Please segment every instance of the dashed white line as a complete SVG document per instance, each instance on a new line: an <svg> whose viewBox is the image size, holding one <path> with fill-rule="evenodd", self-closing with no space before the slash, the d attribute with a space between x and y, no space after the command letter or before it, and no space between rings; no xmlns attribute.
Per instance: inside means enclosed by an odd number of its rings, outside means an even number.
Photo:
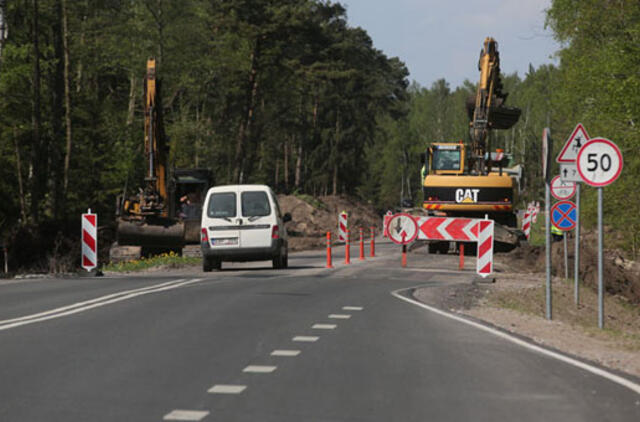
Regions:
<svg viewBox="0 0 640 422"><path fill-rule="evenodd" d="M276 366L256 365L251 365L244 368L242 372L249 373L270 373L275 371L277 367Z"/></svg>
<svg viewBox="0 0 640 422"><path fill-rule="evenodd" d="M232 385L216 384L208 390L208 393L217 394L239 394L243 392L247 387L246 385Z"/></svg>
<svg viewBox="0 0 640 422"><path fill-rule="evenodd" d="M302 352L299 350L275 350L271 353L271 356L292 357L297 356Z"/></svg>
<svg viewBox="0 0 640 422"><path fill-rule="evenodd" d="M293 337L292 341L297 342L315 342L320 338L316 336L296 336L294 337Z"/></svg>
<svg viewBox="0 0 640 422"><path fill-rule="evenodd" d="M337 325L335 324L315 324L311 327L314 329L321 329L330 330L335 329Z"/></svg>
<svg viewBox="0 0 640 422"><path fill-rule="evenodd" d="M180 410L176 409L178 410L174 410L163 417L163 420L174 421L199 421L211 413L208 411Z"/></svg>
<svg viewBox="0 0 640 422"><path fill-rule="evenodd" d="M345 314L330 314L328 317L328 318L333 319L350 319L351 317L351 315Z"/></svg>
<svg viewBox="0 0 640 422"><path fill-rule="evenodd" d="M343 308L341 309L348 311L362 311L364 308L360 306L343 306Z"/></svg>

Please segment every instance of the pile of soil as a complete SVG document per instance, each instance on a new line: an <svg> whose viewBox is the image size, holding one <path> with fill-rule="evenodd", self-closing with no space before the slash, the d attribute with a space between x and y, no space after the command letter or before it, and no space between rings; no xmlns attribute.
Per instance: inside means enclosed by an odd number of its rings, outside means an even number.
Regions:
<svg viewBox="0 0 640 422"><path fill-rule="evenodd" d="M618 250L604 250L604 275L606 292L612 295L622 296L632 304L640 304L640 263L626 259ZM511 271L526 273L545 273L545 248L527 245L523 245L510 253L503 256L503 260ZM587 286L593 289L597 289L597 241L593 232L588 232L582 237L580 255L580 279ZM564 277L565 272L564 265L564 249L563 242L553 242L552 247L552 275L558 277ZM569 276L573 278L575 252L573 239L568 241L568 252Z"/></svg>
<svg viewBox="0 0 640 422"><path fill-rule="evenodd" d="M382 228L382 220L372 205L361 203L347 196L328 196L313 198L309 196L279 195L278 200L283 213L289 212L292 216L292 221L286 224L289 237L289 248L293 251L305 250L326 247L326 232L331 231L333 243L337 237L338 214L344 211L348 214L348 224L352 234L352 239L359 239L358 229L363 227L365 238L369 238L369 227L375 227L378 234Z"/></svg>

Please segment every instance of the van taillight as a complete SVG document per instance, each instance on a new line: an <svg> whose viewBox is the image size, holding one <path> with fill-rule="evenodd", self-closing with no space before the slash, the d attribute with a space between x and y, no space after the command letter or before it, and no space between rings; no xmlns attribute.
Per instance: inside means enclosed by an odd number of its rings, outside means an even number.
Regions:
<svg viewBox="0 0 640 422"><path fill-rule="evenodd" d="M202 228L201 233L201 243L207 243L209 242L207 230L206 228Z"/></svg>
<svg viewBox="0 0 640 422"><path fill-rule="evenodd" d="M272 229L272 239L278 239L279 237L279 229L277 225L274 225Z"/></svg>

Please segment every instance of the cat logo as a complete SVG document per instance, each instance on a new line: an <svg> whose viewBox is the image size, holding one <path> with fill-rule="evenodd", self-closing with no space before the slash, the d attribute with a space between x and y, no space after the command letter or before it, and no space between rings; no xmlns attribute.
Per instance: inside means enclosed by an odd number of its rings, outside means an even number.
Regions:
<svg viewBox="0 0 640 422"><path fill-rule="evenodd" d="M481 189L457 189L455 195L455 199L457 203L476 203L478 200L478 194Z"/></svg>

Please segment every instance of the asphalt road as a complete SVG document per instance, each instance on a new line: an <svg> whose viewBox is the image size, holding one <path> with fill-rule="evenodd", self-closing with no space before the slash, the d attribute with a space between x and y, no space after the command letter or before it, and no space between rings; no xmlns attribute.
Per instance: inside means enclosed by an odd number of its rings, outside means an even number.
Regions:
<svg viewBox="0 0 640 422"><path fill-rule="evenodd" d="M225 265L222 272L205 274L193 269L136 276L29 280L0 283L0 421L159 421L163 420L254 421L640 421L640 395L613 381L393 297L390 292L416 286L470 281L474 274L454 272L454 257L412 257L411 269L400 269L398 247L378 245L378 257L344 267L336 256L336 269L325 270L322 252L290 255L290 270L274 271L267 263Z"/></svg>

